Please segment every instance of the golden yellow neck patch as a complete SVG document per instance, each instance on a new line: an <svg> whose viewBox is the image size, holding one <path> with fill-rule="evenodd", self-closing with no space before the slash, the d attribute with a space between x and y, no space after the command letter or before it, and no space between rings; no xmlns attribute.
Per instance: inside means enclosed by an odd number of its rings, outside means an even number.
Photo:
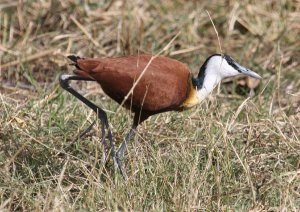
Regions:
<svg viewBox="0 0 300 212"><path fill-rule="evenodd" d="M192 83L192 81L190 81L189 89L188 93L188 97L187 98L183 103L182 105L184 109L187 109L192 107L199 103L199 99L198 99L196 87L195 89Z"/></svg>

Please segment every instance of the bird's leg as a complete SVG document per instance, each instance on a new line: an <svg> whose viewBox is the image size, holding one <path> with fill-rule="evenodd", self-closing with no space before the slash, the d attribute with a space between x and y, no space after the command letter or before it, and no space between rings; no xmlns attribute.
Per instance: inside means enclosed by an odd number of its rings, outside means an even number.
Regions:
<svg viewBox="0 0 300 212"><path fill-rule="evenodd" d="M125 139L122 143L120 148L118 150L116 154L116 158L117 166L125 180L129 179L128 178L126 173L124 169L123 168L123 162L125 151L127 147L128 142L131 140L132 136L134 136L136 132L136 126L132 126L132 127L127 135Z"/></svg>
<svg viewBox="0 0 300 212"><path fill-rule="evenodd" d="M117 163L120 170L124 178L127 178L126 174L123 168L123 163L125 151L129 142L132 138L135 135L136 131L138 125L149 117L145 112L143 115L136 113L134 117L134 121L132 126L129 132L122 143L116 154Z"/></svg>
<svg viewBox="0 0 300 212"><path fill-rule="evenodd" d="M105 120L101 117L102 118L98 118L100 119L101 123L101 127L102 141L103 148L102 157L102 164L105 164L106 158L106 151L105 153L106 148L107 144L106 146L105 135L105 127L104 122ZM97 114L98 116L99 117L99 114Z"/></svg>
<svg viewBox="0 0 300 212"><path fill-rule="evenodd" d="M104 149L103 154L102 160L106 161L105 160L106 156L105 155L106 144L105 139L105 127L108 131L108 137L110 142L111 148L111 155L114 161L114 164L116 164L115 149L110 128L108 122L107 116L104 110L103 110L99 107L84 97L76 91L69 85L69 81L71 80L84 81L96 81L94 80L89 78L73 75L61 75L60 78L60 84L62 88L66 90L77 98L89 107L96 113L98 117L101 122L102 140ZM94 122L81 134L82 136L90 130L94 124Z"/></svg>
<svg viewBox="0 0 300 212"><path fill-rule="evenodd" d="M124 158L125 151L127 147L128 143L135 134L136 132L136 126L133 126L130 130L128 134L126 136L119 149L118 150L116 156L117 154L117 160L119 168L122 167L122 163Z"/></svg>
<svg viewBox="0 0 300 212"><path fill-rule="evenodd" d="M98 111L98 116L101 121L102 127L102 138L104 142L103 141L104 150L106 147L106 143L104 139L105 131L104 126L106 127L108 134L108 138L110 143L111 149L111 155L113 159L115 169L117 168L117 164L116 155L115 149L112 136L111 129L110 129L106 113L105 112L101 115ZM101 110L100 112L102 113Z"/></svg>

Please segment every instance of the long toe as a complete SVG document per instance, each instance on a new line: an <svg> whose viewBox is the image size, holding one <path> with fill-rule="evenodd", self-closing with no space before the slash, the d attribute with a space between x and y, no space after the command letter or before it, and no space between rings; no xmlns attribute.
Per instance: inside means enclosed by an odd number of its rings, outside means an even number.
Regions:
<svg viewBox="0 0 300 212"><path fill-rule="evenodd" d="M125 178L124 174L122 173L124 172L122 168L122 161L119 160L118 153L115 152L111 154L114 165L114 169L116 173L117 172L120 171L123 177ZM113 146L112 149L113 151ZM127 176L126 177L127 179Z"/></svg>
<svg viewBox="0 0 300 212"><path fill-rule="evenodd" d="M117 168L120 172L124 179L127 180L128 178L125 170L123 166L123 156L119 154L119 150L116 154L116 160Z"/></svg>
<svg viewBox="0 0 300 212"><path fill-rule="evenodd" d="M117 158L115 154L111 154L114 165L114 167L115 173L118 169L118 163Z"/></svg>

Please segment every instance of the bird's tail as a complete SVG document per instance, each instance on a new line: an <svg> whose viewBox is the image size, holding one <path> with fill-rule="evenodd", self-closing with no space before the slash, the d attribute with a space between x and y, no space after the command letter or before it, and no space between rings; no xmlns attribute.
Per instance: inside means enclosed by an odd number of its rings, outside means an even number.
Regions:
<svg viewBox="0 0 300 212"><path fill-rule="evenodd" d="M80 59L84 59L79 57L79 56L74 55L70 55L68 56L67 56L70 60L74 62L75 63L71 63L70 65L74 65L77 69L81 70L80 66L79 66L77 61Z"/></svg>
<svg viewBox="0 0 300 212"><path fill-rule="evenodd" d="M73 55L69 55L68 57L73 63L69 64L76 67L76 70L74 70L74 73L77 75L89 78L92 78L91 74L96 67L101 63L100 61L96 59L86 58L82 58L78 56Z"/></svg>

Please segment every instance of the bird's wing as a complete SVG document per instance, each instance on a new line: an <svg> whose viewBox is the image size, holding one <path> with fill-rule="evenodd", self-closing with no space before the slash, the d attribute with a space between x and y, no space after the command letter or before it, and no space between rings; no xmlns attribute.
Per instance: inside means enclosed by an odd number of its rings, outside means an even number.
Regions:
<svg viewBox="0 0 300 212"><path fill-rule="evenodd" d="M144 71L146 67L151 59L151 55L141 55L137 56L131 56L115 58L87 59L78 59L77 63L79 70L77 70L76 74L83 75L83 73L99 82L105 92L113 99L120 103L122 102L136 82L134 90L125 103L125 106L130 107L136 111L142 109L148 111L163 111L176 109L187 98L188 85L188 81L190 77L190 72L186 65L178 61L165 57L160 56L156 58L149 64L148 68ZM143 74L139 81L137 82L142 73L143 71Z"/></svg>

